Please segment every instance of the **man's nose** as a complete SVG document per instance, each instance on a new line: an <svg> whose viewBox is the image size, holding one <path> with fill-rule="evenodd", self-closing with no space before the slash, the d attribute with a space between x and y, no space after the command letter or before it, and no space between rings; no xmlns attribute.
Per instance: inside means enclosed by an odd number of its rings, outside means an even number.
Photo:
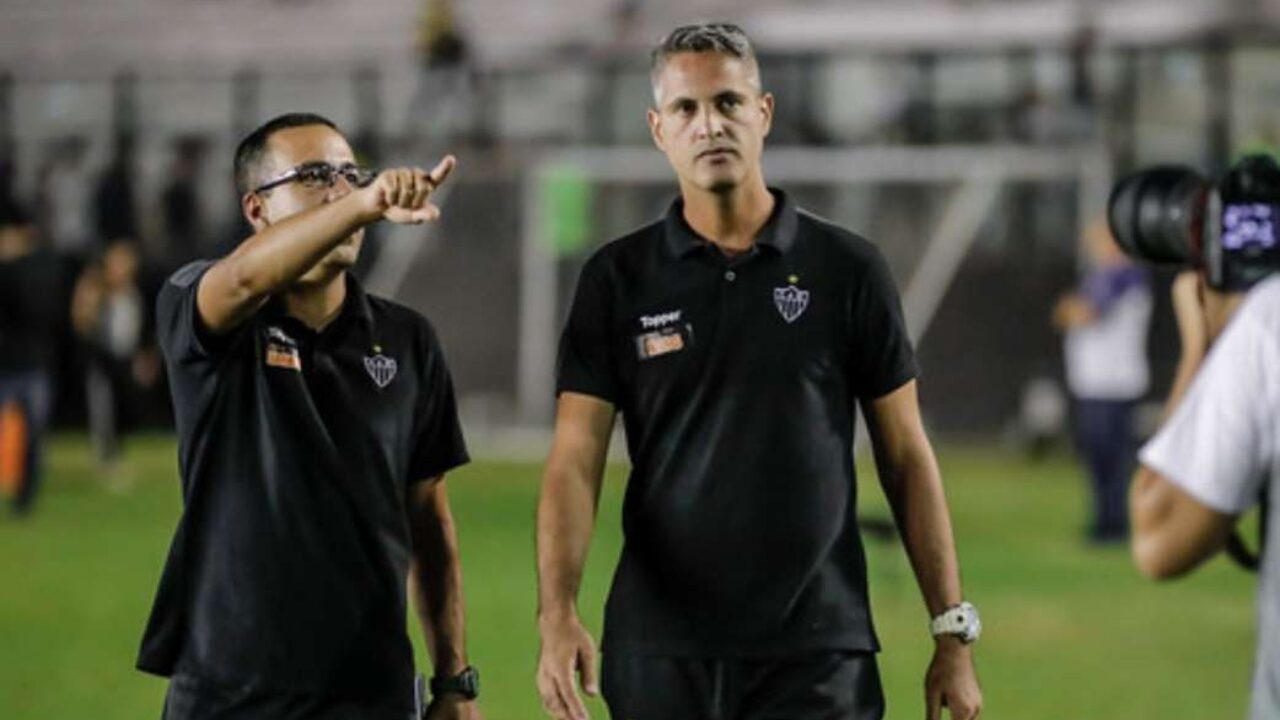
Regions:
<svg viewBox="0 0 1280 720"><path fill-rule="evenodd" d="M697 122L697 126L700 136L710 138L721 137L724 133L724 127L723 120L711 105L708 104L702 107L699 112Z"/></svg>

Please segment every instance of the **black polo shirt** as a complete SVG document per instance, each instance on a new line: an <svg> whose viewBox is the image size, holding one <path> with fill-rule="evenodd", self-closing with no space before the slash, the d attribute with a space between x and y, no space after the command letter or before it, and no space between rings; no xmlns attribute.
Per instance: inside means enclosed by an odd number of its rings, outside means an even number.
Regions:
<svg viewBox="0 0 1280 720"><path fill-rule="evenodd" d="M773 191L777 202L752 251L731 260L688 228L678 199L664 219L603 247L585 264L560 347L557 390L589 394L613 403L622 413L632 465L623 511L625 545L606 608L604 650L699 656L765 656L824 649L878 650L869 612L864 552L856 525L856 478L851 456L858 400L881 397L917 376L917 368L893 282L879 252L864 239L796 208L783 192Z"/></svg>
<svg viewBox="0 0 1280 720"><path fill-rule="evenodd" d="M413 483L439 475L467 461L450 376L435 333L426 319L403 306L366 294L348 273L346 300L338 317L318 333L284 312L283 303L275 299L230 334L215 337L201 324L196 303L196 286L210 263L202 260L177 271L162 288L157 301L158 332L169 375L177 424L184 509L172 544L138 660L140 669L163 675L181 672L233 687L385 701L393 696L412 708L413 659L406 628L406 576L411 551L405 496Z"/></svg>

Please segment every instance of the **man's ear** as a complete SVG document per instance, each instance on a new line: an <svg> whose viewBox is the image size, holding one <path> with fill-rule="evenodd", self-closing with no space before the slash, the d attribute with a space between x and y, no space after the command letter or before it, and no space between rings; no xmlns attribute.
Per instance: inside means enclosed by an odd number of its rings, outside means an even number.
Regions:
<svg viewBox="0 0 1280 720"><path fill-rule="evenodd" d="M764 92L760 99L760 110L763 116L764 129L763 136L767 137L771 129L775 106L775 99L772 93Z"/></svg>
<svg viewBox="0 0 1280 720"><path fill-rule="evenodd" d="M648 108L646 112L646 118L654 144L660 150L665 152L665 140L663 135L662 120L660 113L655 108Z"/></svg>
<svg viewBox="0 0 1280 720"><path fill-rule="evenodd" d="M246 220L253 228L255 232L260 232L271 224L267 215L267 210L265 202L259 194L251 192L243 195L241 199L242 212Z"/></svg>

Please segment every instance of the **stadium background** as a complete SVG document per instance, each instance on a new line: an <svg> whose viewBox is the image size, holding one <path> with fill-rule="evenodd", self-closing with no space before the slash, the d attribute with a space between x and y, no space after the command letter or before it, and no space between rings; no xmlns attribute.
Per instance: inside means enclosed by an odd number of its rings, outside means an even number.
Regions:
<svg viewBox="0 0 1280 720"><path fill-rule="evenodd" d="M674 191L643 124L647 45L676 23L711 18L739 21L758 42L766 83L780 103L766 168L807 206L875 240L903 287L925 374L921 397L954 505L968 595L983 608L988 628L977 657L991 718L1239 717L1244 709L1252 643L1252 579L1220 561L1190 581L1159 588L1137 578L1123 550L1090 548L1080 541L1086 506L1083 477L1064 440L1042 458L1024 454L1024 395L1036 379L1061 380L1060 342L1048 324L1051 303L1075 278L1081 226L1100 214L1110 178L1142 165L1169 160L1219 170L1239 152L1280 142L1280 3L1134 0L1110 3L1029 0L864 2L673 0L460 0L451 27L466 49L425 58L449 23L422 1L224 0L217 2L6 0L0 4L0 153L17 199L67 209L77 193L48 204L43 167L70 155L84 195L119 147L126 147L138 236L156 276L186 253L217 254L242 233L229 178L233 143L266 117L298 108L321 112L345 127L369 162L428 162L446 149L460 157L440 226L378 232L362 269L369 285L425 312L436 323L454 369L470 443L481 460L451 478L467 577L472 656L485 675L484 705L490 718L538 718L534 684L532 507L547 429L554 336L579 266L595 245L660 213ZM127 484L102 482L83 436L83 397L74 360L64 356L48 479L37 513L24 521L0 520L0 718L154 717L164 683L131 671L132 657L178 509L175 455L162 410L126 448ZM917 717L928 649L924 613L900 547L890 538L871 543L874 596L891 717ZM200 203L200 247L182 249L163 227L159 197L171 178L174 147L186 141L207 150L194 180ZM618 504L626 459L613 464L583 596L594 630L618 543ZM1158 402L1177 356L1162 274L1150 344ZM887 517L878 488L868 480L861 491L870 517Z"/></svg>

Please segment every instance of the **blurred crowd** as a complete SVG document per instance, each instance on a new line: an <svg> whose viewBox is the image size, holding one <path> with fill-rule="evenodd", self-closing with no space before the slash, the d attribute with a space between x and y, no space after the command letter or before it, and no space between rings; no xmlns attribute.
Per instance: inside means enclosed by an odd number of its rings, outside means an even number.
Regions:
<svg viewBox="0 0 1280 720"><path fill-rule="evenodd" d="M151 203L139 203L135 183L133 138L116 137L108 163L99 168L88 167L88 141L70 136L51 145L40 166L34 197L21 198L15 189L12 153L0 161L0 458L0 485L18 513L30 511L39 484L41 448L51 422L88 426L101 477L113 487L127 487L130 473L121 463L122 438L137 428L168 425L168 406L161 363L153 338L152 300L159 283L173 269L210 249L196 181L204 158L204 144L197 138L180 138L173 143L171 164L160 197ZM157 208L159 233L146 237L139 206Z"/></svg>

